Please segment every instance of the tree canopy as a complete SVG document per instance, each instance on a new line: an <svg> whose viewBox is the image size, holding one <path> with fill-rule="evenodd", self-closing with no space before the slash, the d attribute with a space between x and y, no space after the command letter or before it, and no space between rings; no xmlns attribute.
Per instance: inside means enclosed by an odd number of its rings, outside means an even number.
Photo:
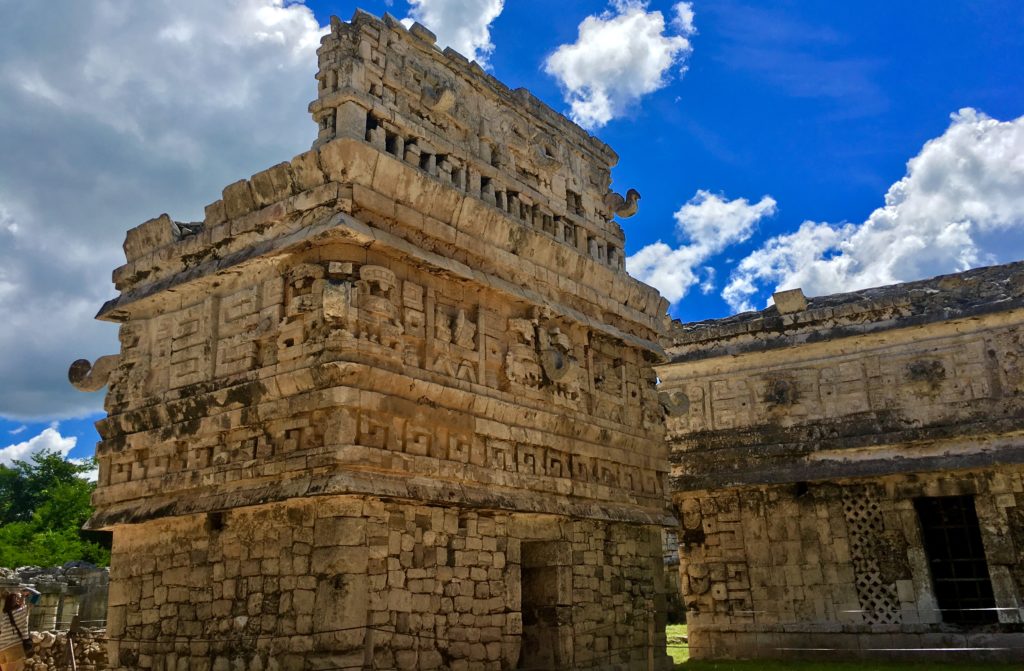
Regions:
<svg viewBox="0 0 1024 671"><path fill-rule="evenodd" d="M97 565L108 565L110 550L80 530L92 513L90 498L96 485L80 476L96 467L94 461L70 462L57 452L43 451L32 455L29 461L14 461L12 466L0 465L0 566L12 568L27 565L51 566L81 559Z"/></svg>

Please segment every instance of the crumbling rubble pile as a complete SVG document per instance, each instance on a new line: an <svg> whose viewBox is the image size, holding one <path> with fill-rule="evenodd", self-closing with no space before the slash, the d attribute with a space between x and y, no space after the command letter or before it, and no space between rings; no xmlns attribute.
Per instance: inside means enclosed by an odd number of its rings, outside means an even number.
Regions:
<svg viewBox="0 0 1024 671"><path fill-rule="evenodd" d="M25 671L68 671L71 667L71 654L67 639L71 636L74 646L74 658L78 671L105 671L110 668L107 662L105 630L82 628L73 635L66 631L56 631L30 632L34 650L33 656L25 661Z"/></svg>

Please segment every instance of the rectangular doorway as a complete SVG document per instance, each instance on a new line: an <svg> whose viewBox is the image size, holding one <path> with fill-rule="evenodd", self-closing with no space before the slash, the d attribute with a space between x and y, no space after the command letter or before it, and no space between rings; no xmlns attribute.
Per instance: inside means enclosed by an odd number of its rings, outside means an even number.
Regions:
<svg viewBox="0 0 1024 671"><path fill-rule="evenodd" d="M571 591L572 571L570 563L571 557L569 543L560 541L522 542L521 549L521 601L523 628L520 657L518 669L554 669L571 668Z"/></svg>
<svg viewBox="0 0 1024 671"><path fill-rule="evenodd" d="M998 617L973 496L948 496L944 497L923 497L914 500L921 526L924 547L928 560L936 597L943 622L964 625L981 625L998 623Z"/></svg>

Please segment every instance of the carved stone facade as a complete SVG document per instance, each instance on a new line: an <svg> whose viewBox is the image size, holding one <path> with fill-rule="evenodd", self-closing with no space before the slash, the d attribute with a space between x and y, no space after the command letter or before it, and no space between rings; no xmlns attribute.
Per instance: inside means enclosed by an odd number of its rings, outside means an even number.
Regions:
<svg viewBox="0 0 1024 671"><path fill-rule="evenodd" d="M671 491L680 519L680 574L693 658L843 656L935 659L939 648L944 659L1024 659L1024 513L1024 402L1024 262L860 292L807 299L788 291L774 307L721 320L673 326L669 363L658 368L672 459Z"/></svg>
<svg viewBox="0 0 1024 671"><path fill-rule="evenodd" d="M661 359L666 302L623 271L623 234L612 215L636 208L608 195L614 152L522 90L511 91L455 52L438 51L428 30L357 12L349 24L335 19L320 48L319 97L309 107L321 131L312 150L226 188L199 223L178 223L163 215L127 232L126 265L113 272L120 295L102 308L99 318L121 322L119 356L73 366L70 378L86 390L110 383L97 453L100 470L92 527L114 531L109 622L111 664L120 669L532 668L625 669L666 668L661 527L671 519L664 506L668 462L653 364Z"/></svg>

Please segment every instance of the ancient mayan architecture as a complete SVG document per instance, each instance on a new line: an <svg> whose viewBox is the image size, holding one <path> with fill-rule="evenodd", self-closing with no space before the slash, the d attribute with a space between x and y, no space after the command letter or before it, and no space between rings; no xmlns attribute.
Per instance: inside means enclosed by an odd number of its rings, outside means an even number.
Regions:
<svg viewBox="0 0 1024 671"><path fill-rule="evenodd" d="M681 587L688 614L691 654L695 658L780 657L972 659L1024 660L1024 278L1024 262L859 292L808 299L798 290L776 294L774 307L715 321L674 325L667 364L659 367L672 461L672 497L680 518Z"/></svg>
<svg viewBox="0 0 1024 671"><path fill-rule="evenodd" d="M109 385L97 452L100 471L92 528L114 532L108 633L113 669L326 671L336 669L666 669L672 665L664 650L662 526L673 521L664 502L668 460L653 363L660 361L667 303L654 290L629 277L623 270L623 233L612 217L631 213L637 197L608 194L615 152L522 90L510 90L457 53L438 50L429 31L358 12L348 24L335 19L319 50L318 97L309 108L320 130L312 150L227 187L201 222L181 223L164 214L129 231L124 246L127 263L113 272L119 296L102 307L98 318L120 323L120 354L74 365L69 376L83 390Z"/></svg>

